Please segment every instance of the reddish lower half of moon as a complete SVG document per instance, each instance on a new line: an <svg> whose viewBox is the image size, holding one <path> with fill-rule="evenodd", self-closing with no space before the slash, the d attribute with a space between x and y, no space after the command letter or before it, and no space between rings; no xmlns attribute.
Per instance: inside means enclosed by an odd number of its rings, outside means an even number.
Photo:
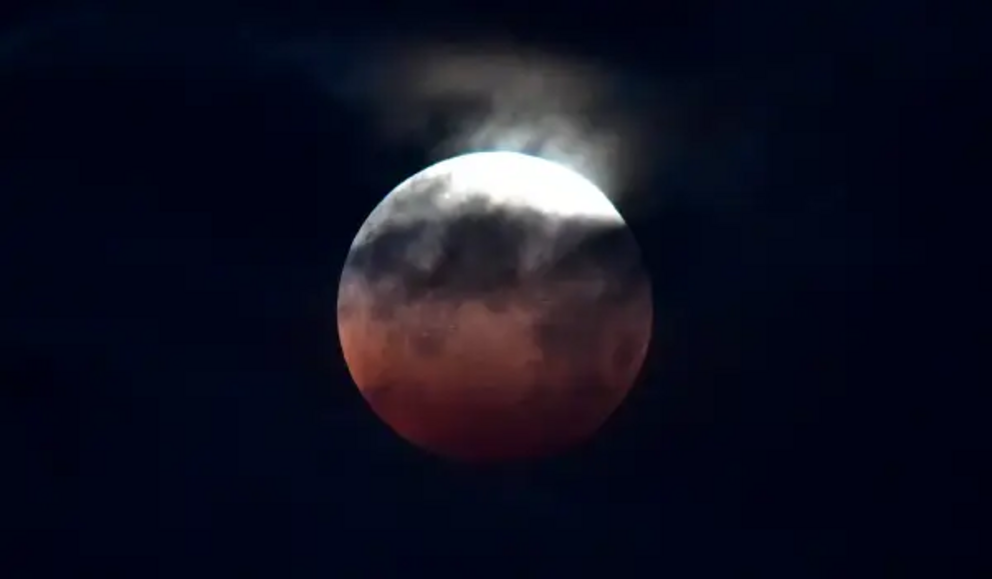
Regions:
<svg viewBox="0 0 992 579"><path fill-rule="evenodd" d="M358 387L375 413L403 438L434 453L461 460L482 461L537 457L564 449L591 437L621 403L633 384L643 362L651 332L651 304L648 290L624 306L588 308L583 315L554 319L523 302L493 310L481 301L451 302L425 302L396 306L388 316L378 315L370 300L352 295L348 307L339 309L339 330L345 360Z"/></svg>

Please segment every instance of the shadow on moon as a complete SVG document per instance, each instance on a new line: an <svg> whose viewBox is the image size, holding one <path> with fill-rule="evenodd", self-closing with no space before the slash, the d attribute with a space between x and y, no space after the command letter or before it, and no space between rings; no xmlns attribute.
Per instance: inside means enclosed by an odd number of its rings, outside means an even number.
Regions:
<svg viewBox="0 0 992 579"><path fill-rule="evenodd" d="M485 297L499 310L505 290L539 286L550 280L580 280L584 278L606 283L602 290L602 298L623 302L645 277L636 241L625 224L578 218L560 219L530 208L501 206L491 202L482 191L447 213L435 209L449 185L446 179L436 178L413 184L410 192L390 203L388 221L375 222L386 217L373 214L364 228L368 233L358 241L349 254L342 277L346 280L356 276L380 293L384 308L429 296L433 299L456 299Z"/></svg>

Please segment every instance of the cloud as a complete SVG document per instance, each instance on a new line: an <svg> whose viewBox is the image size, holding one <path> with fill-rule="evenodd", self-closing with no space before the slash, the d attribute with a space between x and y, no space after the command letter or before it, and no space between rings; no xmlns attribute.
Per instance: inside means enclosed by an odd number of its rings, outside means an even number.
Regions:
<svg viewBox="0 0 992 579"><path fill-rule="evenodd" d="M649 165L645 157L652 136L647 110L634 104L622 74L603 65L503 43L432 43L401 41L363 47L366 57L361 67L345 78L335 78L336 92L371 114L379 137L390 142L414 143L426 147L436 160L479 150L507 150L532 154L569 166L596 184L614 201L635 186Z"/></svg>
<svg viewBox="0 0 992 579"><path fill-rule="evenodd" d="M373 214L357 238L343 272L343 285L352 280L359 281L380 299L383 317L390 318L394 305L420 300L459 300L495 298L508 292L541 294L548 283L578 288L606 303L623 303L644 279L639 250L628 228L622 223L577 219L560 220L529 208L511 208L494 205L480 194L451 211L439 212L433 199L444 191L446 181L436 180L423 183L401 196L389 197ZM499 307L499 298L492 305Z"/></svg>

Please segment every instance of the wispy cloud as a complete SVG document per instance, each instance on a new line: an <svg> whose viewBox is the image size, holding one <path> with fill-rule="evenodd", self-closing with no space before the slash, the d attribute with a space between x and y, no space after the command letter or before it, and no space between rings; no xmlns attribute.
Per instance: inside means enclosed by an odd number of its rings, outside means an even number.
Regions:
<svg viewBox="0 0 992 579"><path fill-rule="evenodd" d="M658 127L645 109L635 106L630 96L630 79L608 66L505 43L448 43L395 40L382 42L339 40L323 50L313 46L295 50L300 60L322 79L332 94L370 115L382 140L415 142L426 147L437 160L470 151L505 150L533 154L569 166L597 184L612 200L621 197L649 166L645 155ZM353 64L342 63L342 55L346 53ZM317 53L333 55L333 58L316 58ZM658 155L653 155L649 162L658 163Z"/></svg>

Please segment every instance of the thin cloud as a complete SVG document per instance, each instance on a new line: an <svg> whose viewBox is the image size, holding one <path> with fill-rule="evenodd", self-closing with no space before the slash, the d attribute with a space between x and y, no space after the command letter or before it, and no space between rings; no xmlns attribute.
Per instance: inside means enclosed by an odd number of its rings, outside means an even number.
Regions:
<svg viewBox="0 0 992 579"><path fill-rule="evenodd" d="M627 82L619 73L604 66L504 44L416 43L398 42L369 49L360 71L335 79L335 83L348 89L334 91L369 111L382 139L424 144L437 160L471 151L502 150L532 154L569 166L596 184L614 201L633 188L649 166L645 157L654 127L645 110L638 110L626 96ZM650 161L657 164L657 154Z"/></svg>

